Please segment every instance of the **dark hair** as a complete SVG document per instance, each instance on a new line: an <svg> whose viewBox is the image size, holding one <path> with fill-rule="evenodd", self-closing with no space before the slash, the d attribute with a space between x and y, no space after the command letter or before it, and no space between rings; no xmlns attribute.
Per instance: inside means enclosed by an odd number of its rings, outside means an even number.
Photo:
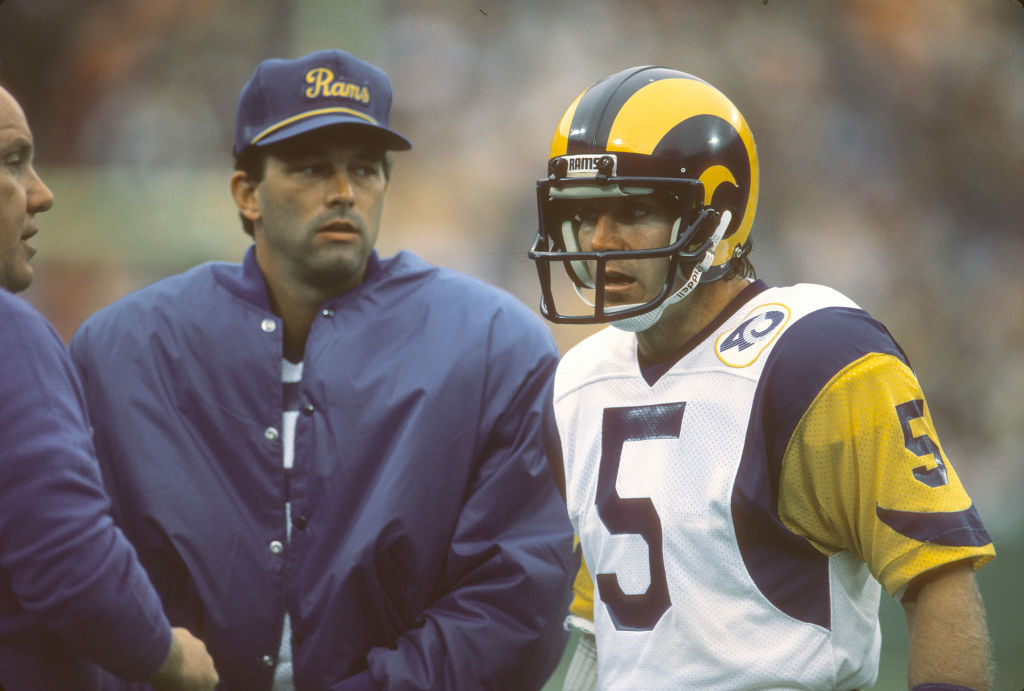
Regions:
<svg viewBox="0 0 1024 691"><path fill-rule="evenodd" d="M752 250L752 240L748 238L747 242L742 247L742 254L738 257L732 258L729 264L729 269L723 278L727 279L736 278L745 278L756 279L756 271L750 259L750 254Z"/></svg>
<svg viewBox="0 0 1024 691"><path fill-rule="evenodd" d="M273 153L273 146L263 147L249 146L240 153L234 153L234 170L244 173L253 185L259 184L264 177L267 156ZM389 179L393 160L390 151L381 149L381 159L385 179ZM244 232L250 236L254 234L254 222L239 213Z"/></svg>
<svg viewBox="0 0 1024 691"><path fill-rule="evenodd" d="M255 185L260 183L263 179L265 168L266 157L260 148L251 145L239 153L234 153L234 170L244 173L251 183ZM254 235L254 222L239 213L244 232L250 236Z"/></svg>

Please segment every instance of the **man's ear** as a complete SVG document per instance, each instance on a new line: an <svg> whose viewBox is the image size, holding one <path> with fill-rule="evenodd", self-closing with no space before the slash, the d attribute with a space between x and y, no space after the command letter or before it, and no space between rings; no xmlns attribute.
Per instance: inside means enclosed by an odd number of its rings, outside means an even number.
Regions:
<svg viewBox="0 0 1024 691"><path fill-rule="evenodd" d="M259 202L256 192L257 184L243 171L235 170L230 179L230 190L240 214L250 221L255 222L262 216Z"/></svg>

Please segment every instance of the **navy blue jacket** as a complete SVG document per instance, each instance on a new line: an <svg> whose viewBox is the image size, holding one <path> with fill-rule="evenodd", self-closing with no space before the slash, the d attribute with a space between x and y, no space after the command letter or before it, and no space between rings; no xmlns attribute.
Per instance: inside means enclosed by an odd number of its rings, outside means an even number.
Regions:
<svg viewBox="0 0 1024 691"><path fill-rule="evenodd" d="M164 599L171 622L188 627L208 645L228 690L269 690L286 607L294 634L294 675L298 689L463 689L539 687L556 664L566 636L561 629L573 576L572 529L544 458L540 423L558 353L548 330L533 313L507 293L404 253L382 261L373 253L364 284L325 303L307 339L290 490L282 469L282 323L271 311L265 284L251 247L242 264L208 263L129 295L88 320L72 340L72 356L82 376L94 424L98 455L121 523ZM285 536L285 491L290 491L294 529L289 545Z"/></svg>
<svg viewBox="0 0 1024 691"><path fill-rule="evenodd" d="M171 630L157 597L127 540L114 524L94 453L82 392L63 343L47 321L25 301L0 288L0 687L12 691L85 690L99 688L104 674L87 660L130 678L144 678L154 673L163 661L171 644Z"/></svg>

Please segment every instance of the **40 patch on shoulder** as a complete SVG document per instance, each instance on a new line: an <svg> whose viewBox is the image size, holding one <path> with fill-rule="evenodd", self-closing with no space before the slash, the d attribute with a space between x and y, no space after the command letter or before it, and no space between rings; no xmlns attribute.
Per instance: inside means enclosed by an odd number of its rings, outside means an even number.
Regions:
<svg viewBox="0 0 1024 691"><path fill-rule="evenodd" d="M777 303L768 303L759 306L746 315L742 322L730 331L723 333L716 341L715 350L719 359L728 366L740 368L753 364L764 350L771 344L789 320L791 313L787 306Z"/></svg>

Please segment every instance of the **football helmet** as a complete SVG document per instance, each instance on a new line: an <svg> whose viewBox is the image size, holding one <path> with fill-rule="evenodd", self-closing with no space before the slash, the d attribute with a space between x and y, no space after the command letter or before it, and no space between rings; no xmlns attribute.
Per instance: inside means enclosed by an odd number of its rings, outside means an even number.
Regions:
<svg viewBox="0 0 1024 691"><path fill-rule="evenodd" d="M689 74L659 66L640 66L604 78L578 95L562 116L551 143L547 177L537 182L539 229L529 256L535 263L542 288L541 313L555 323L595 324L608 323L630 331L641 331L656 323L665 307L684 298L698 285L727 276L733 262L748 252L759 186L759 165L754 140L745 119L728 98L712 85ZM668 246L653 249L582 251L577 236L579 218L574 216L573 199L653 194L669 199L676 217ZM657 257L670 258L662 290L653 299L641 304L607 306L605 290L606 262ZM588 306L586 314L563 313L555 306L551 264L562 264L579 298Z"/></svg>

